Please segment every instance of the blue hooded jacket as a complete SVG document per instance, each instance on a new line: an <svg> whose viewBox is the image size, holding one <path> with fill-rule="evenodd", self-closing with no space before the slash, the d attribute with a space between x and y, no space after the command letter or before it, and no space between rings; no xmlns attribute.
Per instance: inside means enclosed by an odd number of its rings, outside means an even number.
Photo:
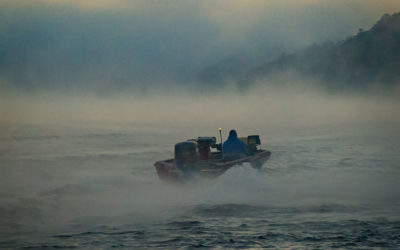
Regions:
<svg viewBox="0 0 400 250"><path fill-rule="evenodd" d="M226 155L234 155L243 154L247 156L248 156L248 152L247 147L245 143L239 139L238 139L236 131L232 130L229 135L228 139L223 143L223 154Z"/></svg>

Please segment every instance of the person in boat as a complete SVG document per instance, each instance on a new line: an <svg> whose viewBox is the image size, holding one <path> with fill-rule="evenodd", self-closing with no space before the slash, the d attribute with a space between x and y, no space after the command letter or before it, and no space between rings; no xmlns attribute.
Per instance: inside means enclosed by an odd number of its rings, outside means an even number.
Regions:
<svg viewBox="0 0 400 250"><path fill-rule="evenodd" d="M234 129L229 132L229 136L228 139L224 142L222 147L223 155L224 159L229 160L233 160L248 156L249 155L246 144L241 140L237 137L237 133Z"/></svg>

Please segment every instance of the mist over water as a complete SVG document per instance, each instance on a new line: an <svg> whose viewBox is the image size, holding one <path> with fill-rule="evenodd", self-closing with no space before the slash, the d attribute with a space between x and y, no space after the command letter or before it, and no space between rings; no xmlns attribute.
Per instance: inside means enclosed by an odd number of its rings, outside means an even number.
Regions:
<svg viewBox="0 0 400 250"><path fill-rule="evenodd" d="M267 83L261 84L241 93L234 87L228 87L207 93L186 88L156 88L146 92L138 90L133 90L113 95L101 96L86 91L71 93L64 95L59 92L44 91L29 95L4 92L0 101L1 122L7 122L66 125L71 124L79 124L91 122L117 124L121 123L152 124L159 127L178 126L228 127L232 126L279 127L290 125L298 126L369 122L399 122L400 118L398 111L400 104L397 90L389 90L375 89L361 93L353 92L329 92L323 89L320 84L312 84L294 80L280 85Z"/></svg>
<svg viewBox="0 0 400 250"><path fill-rule="evenodd" d="M229 247L359 246L363 247L380 246L395 247L399 242L399 154L398 102L393 99L382 100L378 97L333 95L313 90L291 92L277 89L260 89L246 94L233 93L201 95L175 94L156 94L123 96L104 98L81 96L74 97L13 99L14 103L2 99L3 103L15 107L13 113L5 109L1 131L0 158L2 174L0 178L1 243L4 248L25 247L68 247L89 248L98 246L128 248L200 246ZM246 165L233 168L215 180L202 180L184 185L171 185L160 181L153 166L155 161L173 157L174 143L199 136L217 136L217 127L223 127L225 139L228 130L235 127L240 135L259 134L264 148L272 152L271 158L259 172ZM357 230L356 234L348 232L349 227ZM364 236L371 230L375 236ZM366 239L355 243L357 237Z"/></svg>

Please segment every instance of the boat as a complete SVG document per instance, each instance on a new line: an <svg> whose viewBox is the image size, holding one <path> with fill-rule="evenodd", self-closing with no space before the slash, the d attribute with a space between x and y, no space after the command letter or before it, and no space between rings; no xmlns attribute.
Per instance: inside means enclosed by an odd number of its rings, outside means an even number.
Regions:
<svg viewBox="0 0 400 250"><path fill-rule="evenodd" d="M217 144L215 137L200 137L175 144L175 151L174 158L155 162L155 167L159 178L163 181L174 183L192 181L193 179L206 178L215 178L221 175L231 168L236 165L241 165L248 162L254 169L260 169L271 156L271 151L258 148L261 144L260 137L257 135L248 135L250 136L240 138L247 146L249 153L248 157L244 155L233 157L224 156L222 152L222 136L221 139L221 143Z"/></svg>

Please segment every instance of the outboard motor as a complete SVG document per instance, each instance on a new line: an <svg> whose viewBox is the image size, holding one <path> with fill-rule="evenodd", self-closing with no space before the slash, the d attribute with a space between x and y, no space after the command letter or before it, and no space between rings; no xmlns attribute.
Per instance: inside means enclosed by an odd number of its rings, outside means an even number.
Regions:
<svg viewBox="0 0 400 250"><path fill-rule="evenodd" d="M195 142L187 141L185 142L181 142L176 144L175 147L175 161L178 168L183 169L187 167L187 165L194 163L198 160L197 145Z"/></svg>
<svg viewBox="0 0 400 250"><path fill-rule="evenodd" d="M247 138L247 143L249 154L252 155L257 152L258 149L257 148L258 145L261 145L261 143L259 135L249 135Z"/></svg>
<svg viewBox="0 0 400 250"><path fill-rule="evenodd" d="M209 160L211 157L211 152L210 148L211 146L216 144L216 138L214 137L198 137L197 142L197 144L199 152L199 159L202 160Z"/></svg>

